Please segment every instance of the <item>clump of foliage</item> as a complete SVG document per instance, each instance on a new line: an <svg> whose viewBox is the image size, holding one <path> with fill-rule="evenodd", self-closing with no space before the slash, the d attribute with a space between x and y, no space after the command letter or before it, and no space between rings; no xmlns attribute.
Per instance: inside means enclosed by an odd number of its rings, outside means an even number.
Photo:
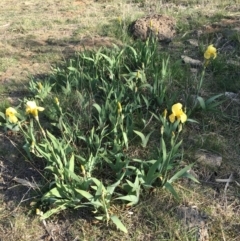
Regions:
<svg viewBox="0 0 240 241"><path fill-rule="evenodd" d="M159 53L158 44L154 38L150 38L145 42L136 42L132 44L119 47L115 45L110 49L101 48L97 51L84 51L60 67L54 68L52 76L41 83L31 79L29 86L32 98L24 99L17 109L10 107L0 116L5 120L2 124L5 128L21 132L25 142L24 148L30 160L34 162L34 156L45 160L45 183L40 191L41 197L37 202L37 211L43 220L67 208L77 208L88 207L95 213L95 217L107 223L112 222L124 233L127 229L110 207L116 203L122 203L128 206L136 205L141 199L142 194L156 188L164 188L172 193L174 197L178 199L173 183L180 178L185 177L198 181L188 172L194 163L184 166L182 162L183 154L181 134L191 120L188 116L195 108L207 109L208 106L216 107L216 100L219 96L213 97L205 102L199 94L203 79L205 69L211 59L216 57L216 50L211 44L205 53L205 62L200 82L196 89L195 98L187 114L179 100L181 96L181 89L173 84L170 61L170 57ZM139 150L137 154L131 150Z"/></svg>

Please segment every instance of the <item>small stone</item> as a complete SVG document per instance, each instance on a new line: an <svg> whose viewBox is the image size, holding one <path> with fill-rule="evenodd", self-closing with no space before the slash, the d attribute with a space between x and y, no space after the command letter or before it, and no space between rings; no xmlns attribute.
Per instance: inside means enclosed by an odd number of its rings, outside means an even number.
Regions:
<svg viewBox="0 0 240 241"><path fill-rule="evenodd" d="M225 96L235 102L239 104L240 104L240 97L239 93L229 92L225 92Z"/></svg>
<svg viewBox="0 0 240 241"><path fill-rule="evenodd" d="M214 168L217 168L221 166L222 162L222 156L216 155L218 154L209 153L208 151L204 150L199 150L195 155L195 157L198 163Z"/></svg>
<svg viewBox="0 0 240 241"><path fill-rule="evenodd" d="M189 39L188 42L192 45L196 47L200 46L198 44L198 40L196 39Z"/></svg>
<svg viewBox="0 0 240 241"><path fill-rule="evenodd" d="M202 66L202 62L199 60L194 59L190 57L183 55L181 57L184 63L189 64L192 66Z"/></svg>

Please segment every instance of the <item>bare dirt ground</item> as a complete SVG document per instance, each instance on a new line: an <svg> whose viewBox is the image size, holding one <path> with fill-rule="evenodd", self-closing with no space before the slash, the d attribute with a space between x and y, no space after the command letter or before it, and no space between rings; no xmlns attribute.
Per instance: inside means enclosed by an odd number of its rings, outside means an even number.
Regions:
<svg viewBox="0 0 240 241"><path fill-rule="evenodd" d="M0 5L1 11L9 13L2 15L0 29L0 41L1 65L1 80L4 82L15 79L20 80L26 80L29 74L40 75L49 71L52 64L62 58L65 58L77 51L83 49L83 46L90 47L110 44L107 40L102 38L96 38L92 33L83 37L77 34L76 31L85 27L87 17L82 21L87 10L90 14L92 8L93 15L96 10L93 1L45 1L43 3L36 1L29 1L21 2L12 0L9 6L6 1L1 1Z"/></svg>
<svg viewBox="0 0 240 241"><path fill-rule="evenodd" d="M25 93L25 86L30 76L41 79L50 73L51 66L67 59L77 51L89 48L104 46L109 46L118 40L105 36L104 25L120 16L127 16L130 12L133 20L139 15L153 13L158 1L152 1L142 7L143 1L116 2L106 1L78 0L49 0L41 1L33 0L25 1L13 0L9 1L3 0L0 3L0 79L2 92L0 98L3 103L6 99L11 103L16 103L18 98L23 97ZM34 196L34 189L14 181L15 177L27 180L34 183L41 179L40 171L44 167L40 161L38 166L33 166L27 161L16 134L8 133L0 133L0 237L0 241L31 240L54 240L58 241L65 240L108 240L108 236L113 240L125 240L113 233L109 227L101 237L101 231L105 226L98 225L98 231L95 230L91 217L87 218L89 214L80 211L75 215L65 213L55 218L46 226L35 217L27 215L32 200ZM198 29L208 34L215 33L219 34L219 41L226 41L225 51L229 51L226 47L232 48L231 43L227 43L228 39L237 32L223 31L224 28L228 29L230 24L235 31L240 31L240 19L234 15L239 11L239 7L236 3L233 7L233 17L224 19L217 24L210 24ZM141 225L137 229L136 233L132 236L132 240L157 240L150 231L152 227L146 221L143 213L150 210L145 210L144 203L138 207L138 215L133 222L131 229L135 230L138 222L145 224L144 231L140 233ZM239 199L235 196L227 200L232 204L229 213L229 218L240 213L239 204ZM235 226L227 227L226 231L233 232L234 240L240 239L240 223L236 221ZM218 195L217 191L206 189L206 196L216 195L216 201ZM227 207L222 207L222 201L216 210L216 217ZM154 207L158 207L161 198L150 201ZM173 6L166 4L164 10ZM197 38L198 31L191 36ZM155 226L156 233L161 231ZM184 4L178 7L184 9ZM148 215L154 217L154 212ZM238 175L240 170L235 170ZM91 237L91 233L97 232ZM168 205L171 211L172 206ZM219 232L223 231L219 228Z"/></svg>

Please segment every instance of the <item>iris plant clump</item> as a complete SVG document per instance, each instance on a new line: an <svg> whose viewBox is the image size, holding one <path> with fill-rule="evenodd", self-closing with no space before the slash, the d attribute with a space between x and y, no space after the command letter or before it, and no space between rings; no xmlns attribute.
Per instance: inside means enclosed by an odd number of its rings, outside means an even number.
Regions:
<svg viewBox="0 0 240 241"><path fill-rule="evenodd" d="M3 117L10 123L17 125L25 140L24 148L30 160L33 161L32 155L45 159L48 183L40 193L40 197L36 205L37 212L41 219L45 219L67 208L89 207L97 213L96 218L107 222L112 221L122 232L127 232L126 228L112 211L112 205L121 200L127 206L136 205L141 199L142 193L150 192L148 189L163 188L171 192L174 197L179 198L172 184L180 178L187 177L197 182L197 180L188 173L194 163L182 166L183 149L181 137L183 124L190 120L182 103L170 98L168 94L171 87L171 71L169 71L169 59L159 55L157 43L150 39L145 43L140 42L135 46L127 46L122 49L117 48L105 52L101 49L96 53L82 53L63 70L59 68L55 71L54 82L30 82L30 90L33 95L32 100L23 101L25 107L25 111L18 110L24 116L18 116L18 111L11 107L7 108ZM216 50L211 44L203 55L207 61L216 58ZM133 157L131 150L135 150L144 148L146 155ZM164 106L171 106L171 114L167 116L168 111L164 110ZM60 90L64 98L59 100L56 94ZM39 118L39 112L44 111L45 119ZM44 121L49 121L50 125L40 125ZM76 108L71 108L73 103ZM81 93L76 96L74 93ZM106 172L111 174L106 176Z"/></svg>

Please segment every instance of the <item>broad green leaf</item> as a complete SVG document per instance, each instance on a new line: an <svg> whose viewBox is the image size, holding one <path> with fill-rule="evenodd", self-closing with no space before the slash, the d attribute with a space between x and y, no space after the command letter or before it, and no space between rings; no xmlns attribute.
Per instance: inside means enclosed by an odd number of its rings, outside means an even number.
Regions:
<svg viewBox="0 0 240 241"><path fill-rule="evenodd" d="M40 219L43 220L48 218L52 215L60 212L61 211L66 209L67 207L67 203L66 203L62 205L57 207L57 208L52 209L43 214Z"/></svg>
<svg viewBox="0 0 240 241"><path fill-rule="evenodd" d="M167 182L164 184L164 188L165 188L170 192L171 192L174 197L178 200L179 200L179 198L175 190L171 184L172 183Z"/></svg>
<svg viewBox="0 0 240 241"><path fill-rule="evenodd" d="M4 113L0 112L0 115L5 121L5 117L6 118Z"/></svg>
<svg viewBox="0 0 240 241"><path fill-rule="evenodd" d="M119 219L117 216L113 215L110 217L110 218L114 224L115 224L117 228L125 233L129 233L128 232L126 228L123 224Z"/></svg>
<svg viewBox="0 0 240 241"><path fill-rule="evenodd" d="M176 144L174 146L172 149L172 155L174 155L178 150L182 143L182 140L180 141Z"/></svg>
<svg viewBox="0 0 240 241"><path fill-rule="evenodd" d="M106 192L105 188L101 182L99 186L97 186L97 188L95 196L100 196L104 193Z"/></svg>
<svg viewBox="0 0 240 241"><path fill-rule="evenodd" d="M98 186L101 185L101 181L96 178L93 178L92 176L91 180Z"/></svg>
<svg viewBox="0 0 240 241"><path fill-rule="evenodd" d="M75 188L75 191L85 198L89 200L90 201L94 198L93 195L92 195L88 192L84 190L82 190Z"/></svg>
<svg viewBox="0 0 240 241"><path fill-rule="evenodd" d="M71 72L76 72L79 71L75 68L71 66L67 68L69 69L67 70L73 71Z"/></svg>
<svg viewBox="0 0 240 241"><path fill-rule="evenodd" d="M208 105L214 101L216 99L222 96L223 96L225 95L221 93L221 94L216 95L206 100L206 105ZM220 100L219 104L221 102Z"/></svg>
<svg viewBox="0 0 240 241"><path fill-rule="evenodd" d="M74 167L75 163L74 159L74 155L73 153L69 161L68 166L68 170L73 173L74 173Z"/></svg>
<svg viewBox="0 0 240 241"><path fill-rule="evenodd" d="M33 160L30 152L30 144L29 143L25 143L23 147L23 148L26 152L29 159L32 160Z"/></svg>
<svg viewBox="0 0 240 241"><path fill-rule="evenodd" d="M100 104L99 106L96 102L95 104L94 102L93 107L95 107L99 114L101 113L101 109Z"/></svg>
<svg viewBox="0 0 240 241"><path fill-rule="evenodd" d="M186 172L181 176L184 177L188 178L197 183L200 183L195 177L188 172Z"/></svg>
<svg viewBox="0 0 240 241"><path fill-rule="evenodd" d="M158 177L160 173L157 172L158 168L160 163L159 160L156 160L154 164L151 165L147 173L147 176L145 177L143 177L145 181L145 184L150 185L154 182L154 180Z"/></svg>
<svg viewBox="0 0 240 241"><path fill-rule="evenodd" d="M138 176L136 175L135 181L133 184L131 181L127 180L126 181L131 188L132 186L132 191L135 192L139 192L140 187L139 180Z"/></svg>
<svg viewBox="0 0 240 241"><path fill-rule="evenodd" d="M141 95L144 101L147 108L148 110L149 106L149 102L147 98L143 95ZM140 87L143 88L143 86Z"/></svg>
<svg viewBox="0 0 240 241"><path fill-rule="evenodd" d="M126 181L130 187L135 188L134 182L133 184L131 181L127 180Z"/></svg>
<svg viewBox="0 0 240 241"><path fill-rule="evenodd" d="M136 51L133 47L129 45L128 47L132 52L134 56L136 62L138 59L138 55Z"/></svg>
<svg viewBox="0 0 240 241"><path fill-rule="evenodd" d="M206 107L204 99L202 97L198 96L197 99L199 102L199 103L203 110L206 110Z"/></svg>
<svg viewBox="0 0 240 241"><path fill-rule="evenodd" d="M81 178L83 177L80 177L73 172L72 172L65 168L64 170L66 174L67 173L69 176L69 177L79 183L82 183L83 180ZM53 169L51 168L47 168L51 170ZM46 167L45 169L47 169Z"/></svg>
<svg viewBox="0 0 240 241"><path fill-rule="evenodd" d="M95 209L99 209L100 207L103 208L104 208L104 204L99 201L99 200L95 198L96 199L93 199L90 201L83 204L86 205L90 206L90 205L94 207Z"/></svg>
<svg viewBox="0 0 240 241"><path fill-rule="evenodd" d="M127 204L127 206L131 206L137 204L139 200L139 197L135 195L128 195L124 196L116 198L114 199L125 200L131 202Z"/></svg>
<svg viewBox="0 0 240 241"><path fill-rule="evenodd" d="M83 59L93 62L94 62L94 59L92 58L83 56Z"/></svg>
<svg viewBox="0 0 240 241"><path fill-rule="evenodd" d="M141 144L144 149L146 147L150 137L153 132L154 131L150 132L145 138L144 134L138 131L134 130L135 133L141 138L142 144Z"/></svg>
<svg viewBox="0 0 240 241"><path fill-rule="evenodd" d="M189 118L188 117L187 122L198 123L200 122L197 121Z"/></svg>
<svg viewBox="0 0 240 241"><path fill-rule="evenodd" d="M141 132L134 130L133 131L141 138L142 142L143 143L145 139L144 133L143 135Z"/></svg>
<svg viewBox="0 0 240 241"><path fill-rule="evenodd" d="M143 160L141 159L132 159L133 161L141 164L143 163Z"/></svg>
<svg viewBox="0 0 240 241"><path fill-rule="evenodd" d="M58 191L61 191L56 187L52 189L45 194L44 194L43 198L45 199L46 198L52 197L63 198L66 196L62 193Z"/></svg>
<svg viewBox="0 0 240 241"><path fill-rule="evenodd" d="M111 65L112 66L115 61L116 60L113 60L106 55L101 53L101 57L102 55L106 61L107 60L110 66Z"/></svg>
<svg viewBox="0 0 240 241"><path fill-rule="evenodd" d="M185 167L179 171L167 181L170 183L172 183L184 175L185 175L185 174L189 169L190 171L190 168L195 164L191 164Z"/></svg>
<svg viewBox="0 0 240 241"><path fill-rule="evenodd" d="M120 182L120 180L115 183L111 185L106 188L107 192L112 195L116 187L119 186Z"/></svg>
<svg viewBox="0 0 240 241"><path fill-rule="evenodd" d="M106 190L102 183L102 182L95 178L91 178L92 181L96 184L97 188L95 195L96 196L101 196L104 191L106 194ZM93 187L92 187L93 189L95 188Z"/></svg>
<svg viewBox="0 0 240 241"><path fill-rule="evenodd" d="M207 110L213 110L218 106L222 104L225 100L221 100L223 101L220 101L213 103L207 105Z"/></svg>

